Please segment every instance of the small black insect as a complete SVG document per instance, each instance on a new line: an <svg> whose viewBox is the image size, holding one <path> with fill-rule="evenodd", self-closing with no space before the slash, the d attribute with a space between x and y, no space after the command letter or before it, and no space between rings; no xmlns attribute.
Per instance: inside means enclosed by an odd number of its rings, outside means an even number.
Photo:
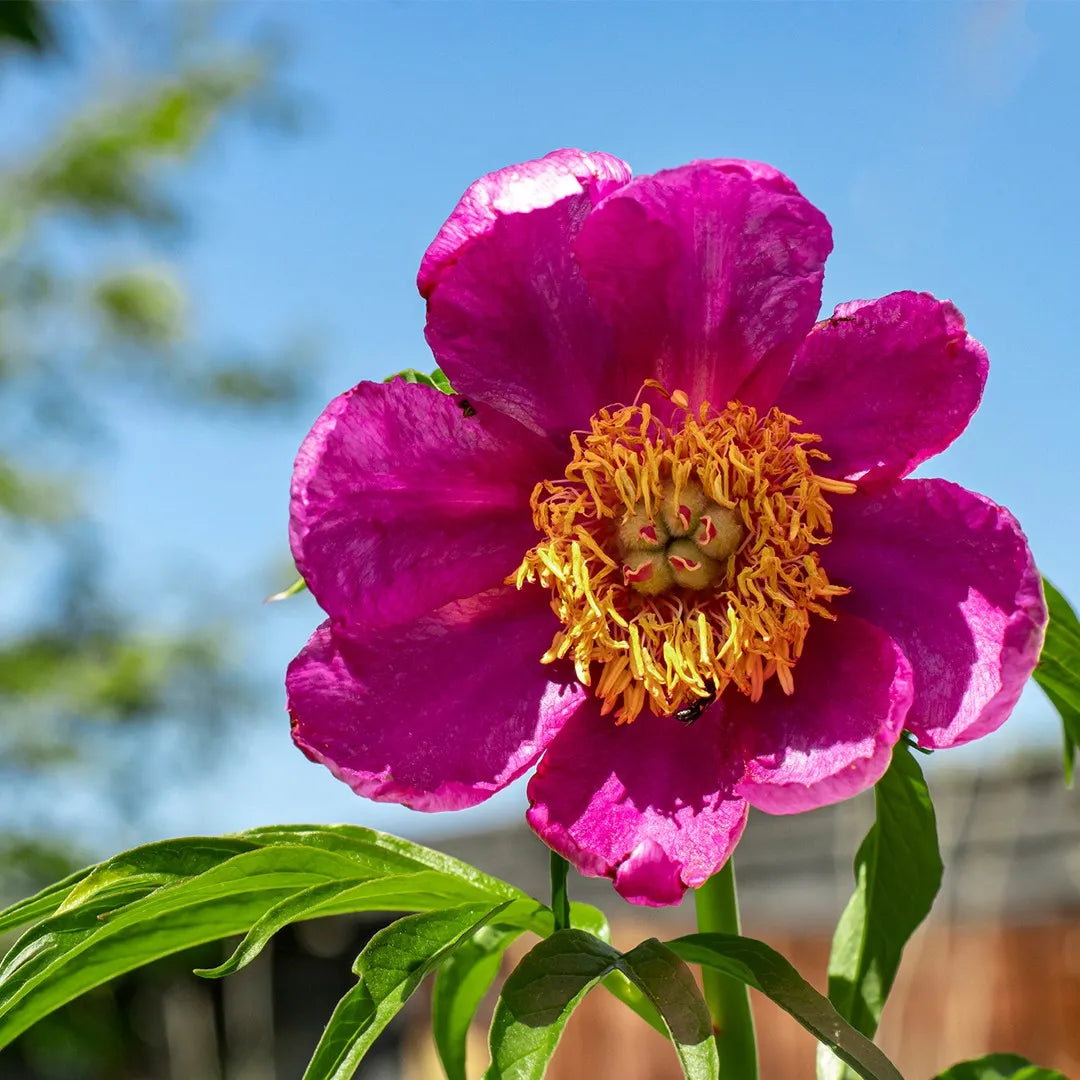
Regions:
<svg viewBox="0 0 1080 1080"><path fill-rule="evenodd" d="M681 723L688 725L693 724L701 715L716 699L715 689L709 689L707 695L679 709L673 714L675 719Z"/></svg>
<svg viewBox="0 0 1080 1080"><path fill-rule="evenodd" d="M461 409L464 417L468 418L476 415L476 410L468 400L464 397L460 397L457 402L458 405Z"/></svg>

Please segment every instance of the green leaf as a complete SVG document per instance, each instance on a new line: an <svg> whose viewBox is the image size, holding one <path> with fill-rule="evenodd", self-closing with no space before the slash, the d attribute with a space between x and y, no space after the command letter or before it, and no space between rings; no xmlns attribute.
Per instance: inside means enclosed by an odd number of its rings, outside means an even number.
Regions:
<svg viewBox="0 0 1080 1080"><path fill-rule="evenodd" d="M829 997L841 1015L866 1036L873 1036L897 971L905 944L930 910L941 883L943 868L939 853L933 805L918 763L902 741L895 746L890 767L875 787L876 819L855 856L856 888L841 917L834 936L829 965ZM842 1064L825 1050L819 1050L818 1073L822 1080L839 1080L846 1072Z"/></svg>
<svg viewBox="0 0 1080 1080"><path fill-rule="evenodd" d="M130 268L111 273L95 283L91 295L108 329L117 336L147 346L166 346L179 340L184 333L186 300L183 290L171 271L160 266Z"/></svg>
<svg viewBox="0 0 1080 1080"><path fill-rule="evenodd" d="M933 1080L1067 1080L1064 1074L1056 1070L1042 1068L1017 1055L1007 1054L992 1054L982 1058L957 1064L937 1075Z"/></svg>
<svg viewBox="0 0 1080 1080"><path fill-rule="evenodd" d="M1048 580L1042 579L1049 615L1046 636L1039 662L1033 674L1035 680L1042 688L1061 718L1063 726L1065 770L1068 784L1072 785L1076 751L1080 741L1080 621L1062 594Z"/></svg>
<svg viewBox="0 0 1080 1080"><path fill-rule="evenodd" d="M822 1043L831 1048L865 1080L902 1080L900 1073L871 1041L844 1021L831 1002L807 983L784 957L760 941L738 935L710 933L689 935L666 943L669 948L684 961L714 968L742 981L765 995L786 1011Z"/></svg>
<svg viewBox="0 0 1080 1080"><path fill-rule="evenodd" d="M583 931L559 930L533 948L507 979L493 1017L490 1035L491 1063L484 1077L488 1080L541 1080L570 1015L589 990L599 982L617 972L633 981L663 1018L667 1034L674 1040L685 1075L695 1080L717 1076L717 1064L706 1007L688 970L661 943L651 940L624 956L610 945Z"/></svg>
<svg viewBox="0 0 1080 1080"><path fill-rule="evenodd" d="M0 934L31 923L54 914L57 908L69 894L74 886L86 877L90 872L89 868L79 871L31 896L11 906L0 914Z"/></svg>
<svg viewBox="0 0 1080 1080"><path fill-rule="evenodd" d="M551 913L515 888L454 859L415 844L359 827L279 826L228 837L168 841L139 848L116 857L0 914L0 923L12 926L40 918L14 945L0 967L0 1046L67 1001L119 974L181 949L238 933L249 934L225 968L231 970L251 959L275 930L293 919L349 911L378 910L417 910L479 902L510 902L507 917L530 929L551 930Z"/></svg>
<svg viewBox="0 0 1080 1080"><path fill-rule="evenodd" d="M414 369L407 369L385 378L382 382L390 382L396 379L401 379L406 382L428 386L438 390L444 394L451 395L455 393L447 377L438 367L433 373L429 375Z"/></svg>
<svg viewBox="0 0 1080 1080"><path fill-rule="evenodd" d="M508 899L530 899L521 890L462 861L440 852L386 833L358 826L347 825L325 826L296 824L268 826L249 830L237 836L262 844L299 844L339 853L366 865L373 859L388 869L395 866L403 870L431 869L469 882L495 895Z"/></svg>
<svg viewBox="0 0 1080 1080"><path fill-rule="evenodd" d="M685 1074L689 1078L718 1077L719 1061L708 1009L689 968L672 950L655 939L648 939L623 956L620 966L645 994L663 1019Z"/></svg>
<svg viewBox="0 0 1080 1080"><path fill-rule="evenodd" d="M610 928L606 917L600 909L588 904L574 901L570 905L570 924L572 928L585 931L598 937L606 943L610 943L611 939ZM548 915L552 914L549 909L545 909Z"/></svg>
<svg viewBox="0 0 1080 1080"><path fill-rule="evenodd" d="M215 969L200 969L196 973L205 977L217 978L231 974L252 961L279 930L296 921L329 915L377 910L427 911L481 901L490 897L484 890L435 871L421 872L375 879L343 878L317 884L288 897L272 907L255 923L229 959Z"/></svg>
<svg viewBox="0 0 1080 1080"><path fill-rule="evenodd" d="M499 972L504 952L523 932L519 927L485 926L476 932L444 961L436 977L432 1001L432 1024L434 1041L448 1080L466 1080L466 1055L467 1035L477 1009Z"/></svg>
<svg viewBox="0 0 1080 1080"><path fill-rule="evenodd" d="M605 989L636 1013L660 1034L668 1037L663 1021L645 993L621 971L612 972L601 981ZM611 940L610 928L603 912L591 905L574 901L570 906L570 922L573 929L583 930L598 937L603 941L610 944ZM529 928L543 937L552 934L552 926L548 925L546 929ZM544 916L550 923L552 914L549 909L543 908Z"/></svg>
<svg viewBox="0 0 1080 1080"><path fill-rule="evenodd" d="M349 1080L373 1042L428 973L436 968L443 959L466 942L506 905L469 905L403 918L374 935L357 960L356 968L361 980L348 992L335 1009L304 1075L303 1080Z"/></svg>

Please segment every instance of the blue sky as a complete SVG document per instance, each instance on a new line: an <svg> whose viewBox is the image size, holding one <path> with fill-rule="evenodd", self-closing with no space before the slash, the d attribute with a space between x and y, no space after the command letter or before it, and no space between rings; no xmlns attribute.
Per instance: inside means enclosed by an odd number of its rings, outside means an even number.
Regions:
<svg viewBox="0 0 1080 1080"><path fill-rule="evenodd" d="M566 145L610 151L641 173L711 156L756 158L783 168L832 221L836 246L826 276L824 305L914 287L954 299L991 355L991 375L983 405L960 442L921 470L987 493L1013 511L1026 528L1041 567L1069 595L1080 600L1080 484L1073 462L1080 404L1073 327L1080 224L1076 210L1079 5L998 3L618 3L519 4L291 3L224 5L228 26L239 37L268 22L290 46L285 77L308 105L306 130L294 140L238 134L201 160L189 183L198 229L181 253L204 338L263 349L313 331L322 344L318 399L409 366L431 369L413 277L424 249L466 185L480 173ZM264 609L266 561L284 553L290 460L315 414L257 430L118 403L120 438L100 500L123 588L144 587L158 604L184 589L183 568L204 560L253 635L249 661L254 676L273 685L319 615L308 598ZM363 802L291 748L279 698L231 740L229 783L210 777L197 789L166 786L142 827L146 833L226 829L277 819L356 820L412 834L522 809L521 788L472 817L432 819ZM952 764L978 764L985 754L1058 737L1054 714L1035 691L994 741L947 755ZM62 111L63 95L20 78L2 89L15 110ZM164 594L157 583L164 567L172 576Z"/></svg>

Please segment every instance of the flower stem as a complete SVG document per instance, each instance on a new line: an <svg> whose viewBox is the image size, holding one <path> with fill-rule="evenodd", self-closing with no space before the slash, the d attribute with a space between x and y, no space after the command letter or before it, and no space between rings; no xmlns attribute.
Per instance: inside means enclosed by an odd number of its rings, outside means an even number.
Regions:
<svg viewBox="0 0 1080 1080"><path fill-rule="evenodd" d="M566 859L552 850L550 854L551 898L551 907L554 918L554 930L557 931L570 928L570 907L567 886L567 877L569 865Z"/></svg>
<svg viewBox="0 0 1080 1080"><path fill-rule="evenodd" d="M757 1080L758 1074L755 1034L747 987L741 982L714 969L702 967L704 995L711 1016L720 1062L721 1080ZM695 892L698 931L739 934L740 926L733 860L729 858L725 865Z"/></svg>

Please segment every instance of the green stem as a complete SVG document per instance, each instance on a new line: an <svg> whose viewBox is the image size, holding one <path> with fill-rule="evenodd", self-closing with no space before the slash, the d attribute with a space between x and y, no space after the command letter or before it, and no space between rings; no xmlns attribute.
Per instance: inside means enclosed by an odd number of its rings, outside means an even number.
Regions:
<svg viewBox="0 0 1080 1080"><path fill-rule="evenodd" d="M702 967L704 996L710 1013L720 1061L721 1080L757 1080L758 1074L755 1033L746 984L714 969ZM726 864L695 893L698 928L700 932L741 933L733 861L729 858Z"/></svg>
<svg viewBox="0 0 1080 1080"><path fill-rule="evenodd" d="M557 931L570 928L570 907L567 887L568 861L554 851L550 851L551 905L554 918L554 930Z"/></svg>

